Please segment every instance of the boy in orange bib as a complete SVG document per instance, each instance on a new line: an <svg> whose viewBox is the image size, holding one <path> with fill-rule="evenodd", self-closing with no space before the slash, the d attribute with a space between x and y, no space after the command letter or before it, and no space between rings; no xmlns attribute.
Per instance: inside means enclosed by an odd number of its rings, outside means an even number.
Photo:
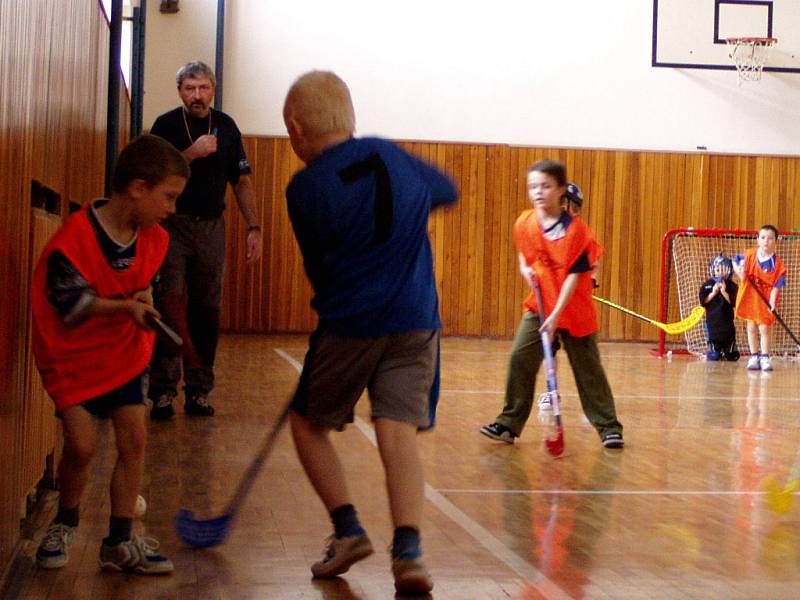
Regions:
<svg viewBox="0 0 800 600"><path fill-rule="evenodd" d="M36 558L39 568L57 568L66 564L79 519L79 506L97 441L94 417L111 417L117 445L117 460L110 486L111 514L108 534L100 548L100 566L105 570L152 574L172 572L173 564L157 552L158 542L132 535L132 522L144 468L146 435L144 385L156 335L147 324L148 315L160 317L154 308L150 285L166 254L169 237L157 223L175 211L175 202L184 187L189 174L187 162L168 142L149 134L136 139L120 153L113 175L112 198L95 200L67 219L47 244L35 270L32 283L33 351L46 390L53 400L63 428L64 448L58 471L60 496L58 513L37 550Z"/></svg>
<svg viewBox="0 0 800 600"><path fill-rule="evenodd" d="M591 229L575 215L561 206L567 187L566 169L562 163L544 159L533 165L527 175L528 196L535 208L523 212L514 225L513 236L518 252L521 274L529 284L537 277L541 288L545 320L532 292L524 302L525 311L517 332L510 360L504 407L494 422L481 428L481 433L494 439L511 443L519 436L531 412L537 372L544 358L541 333L546 330L552 337L557 333L561 344L565 349L575 378L582 407L588 419L597 431L605 447L619 448L623 446L622 425L617 419L614 400L601 363L596 338L598 327L596 307L592 298L592 273L603 250Z"/></svg>
<svg viewBox="0 0 800 600"><path fill-rule="evenodd" d="M736 300L735 314L739 318L746 320L748 343L751 355L746 368L753 370L772 371L772 366L769 354L770 344L770 328L776 320L774 313L779 299L781 289L785 287L787 270L783 262L776 254L778 231L775 226L767 224L758 229L757 247L746 250L743 255L737 255L734 259L734 269L742 284ZM757 285L765 297L769 298L769 307L753 287Z"/></svg>

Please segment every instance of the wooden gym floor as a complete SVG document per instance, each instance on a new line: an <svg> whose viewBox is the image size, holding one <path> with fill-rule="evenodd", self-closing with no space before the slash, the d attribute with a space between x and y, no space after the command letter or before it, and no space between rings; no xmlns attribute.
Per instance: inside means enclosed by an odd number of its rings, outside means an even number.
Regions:
<svg viewBox="0 0 800 600"><path fill-rule="evenodd" d="M644 344L602 344L601 351L625 429L625 450L605 450L582 416L565 356L558 366L563 399L566 449L562 458L552 459L542 447L546 430L534 415L514 447L478 435L479 425L491 422L501 407L509 341L444 338L442 344L442 391L437 430L419 437L427 481L423 549L435 580L434 599L783 599L796 598L800 576L800 506L781 516L771 511L760 488L765 477L775 474L782 487L799 455L800 441L798 398L800 364L777 359L773 373L747 372L743 363L706 363L684 356L664 361L650 356ZM308 567L319 558L331 526L301 469L288 434L284 431L245 505L227 545L198 551L181 545L171 527L176 510L187 506L203 517L218 515L293 389L306 346L305 336L227 336L221 342L214 400L218 415L211 419L187 418L181 413L168 423L151 423L144 490L150 509L136 531L158 538L177 567L174 575L154 578L100 573L96 559L108 518L107 486L114 455L109 424L100 424L107 446L100 451L83 504L81 526L66 568L48 572L35 569L32 556L56 505L55 492L14 567L5 597L42 600L79 599L382 599L394 597L387 551L392 535L381 469L364 400L356 424L334 438L349 474L351 493L378 552L333 581L312 581Z"/></svg>

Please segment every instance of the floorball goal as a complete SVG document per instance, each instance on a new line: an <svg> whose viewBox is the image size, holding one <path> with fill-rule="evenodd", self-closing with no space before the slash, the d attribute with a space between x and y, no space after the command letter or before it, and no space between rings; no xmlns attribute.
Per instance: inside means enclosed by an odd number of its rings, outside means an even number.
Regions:
<svg viewBox="0 0 800 600"><path fill-rule="evenodd" d="M712 259L721 252L731 258L756 245L757 231L683 228L670 230L662 237L661 254L661 276L659 321L666 323L679 321L687 316L693 308L699 305L699 291L701 284L710 277L709 266ZM791 331L800 332L800 233L781 231L778 238L777 253L787 266L787 285L782 292L777 310ZM657 354L662 356L671 351L675 353L689 353L699 356L705 355L708 346L704 320L681 336L671 336L660 330ZM771 354L782 356L797 356L797 346L777 322L772 328L772 343ZM736 319L738 349L745 355L749 352L744 321Z"/></svg>

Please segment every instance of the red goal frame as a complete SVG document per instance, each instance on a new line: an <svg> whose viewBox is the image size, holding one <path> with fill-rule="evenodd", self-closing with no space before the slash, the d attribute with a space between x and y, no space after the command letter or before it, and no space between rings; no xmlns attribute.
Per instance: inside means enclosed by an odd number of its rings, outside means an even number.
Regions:
<svg viewBox="0 0 800 600"><path fill-rule="evenodd" d="M715 238L728 236L730 237L753 238L753 246L759 230L728 229L714 228L700 228L686 227L668 230L662 237L660 264L659 313L659 321L664 322L678 321L682 318L679 311L677 296L677 284L671 286L671 282L676 278L672 268L672 249L675 238L680 235ZM667 348L667 334L659 328L658 337L658 346L652 354L662 357L669 351L678 354L688 354L688 350L677 348ZM778 236L798 235L798 233L781 231ZM702 282L697 282L698 286Z"/></svg>

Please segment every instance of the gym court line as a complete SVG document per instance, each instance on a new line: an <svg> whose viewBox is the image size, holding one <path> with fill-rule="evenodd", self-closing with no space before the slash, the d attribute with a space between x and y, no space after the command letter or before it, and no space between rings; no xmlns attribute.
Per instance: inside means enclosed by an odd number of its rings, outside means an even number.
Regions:
<svg viewBox="0 0 800 600"><path fill-rule="evenodd" d="M462 511L426 482L425 487L425 495L426 499L466 532L479 544L485 548L489 553L530 584L541 594L550 600L568 600L573 598L532 565L510 549L498 539ZM374 431L357 415L353 424L373 445L377 447ZM273 350L300 373L303 365L281 348L273 348Z"/></svg>

